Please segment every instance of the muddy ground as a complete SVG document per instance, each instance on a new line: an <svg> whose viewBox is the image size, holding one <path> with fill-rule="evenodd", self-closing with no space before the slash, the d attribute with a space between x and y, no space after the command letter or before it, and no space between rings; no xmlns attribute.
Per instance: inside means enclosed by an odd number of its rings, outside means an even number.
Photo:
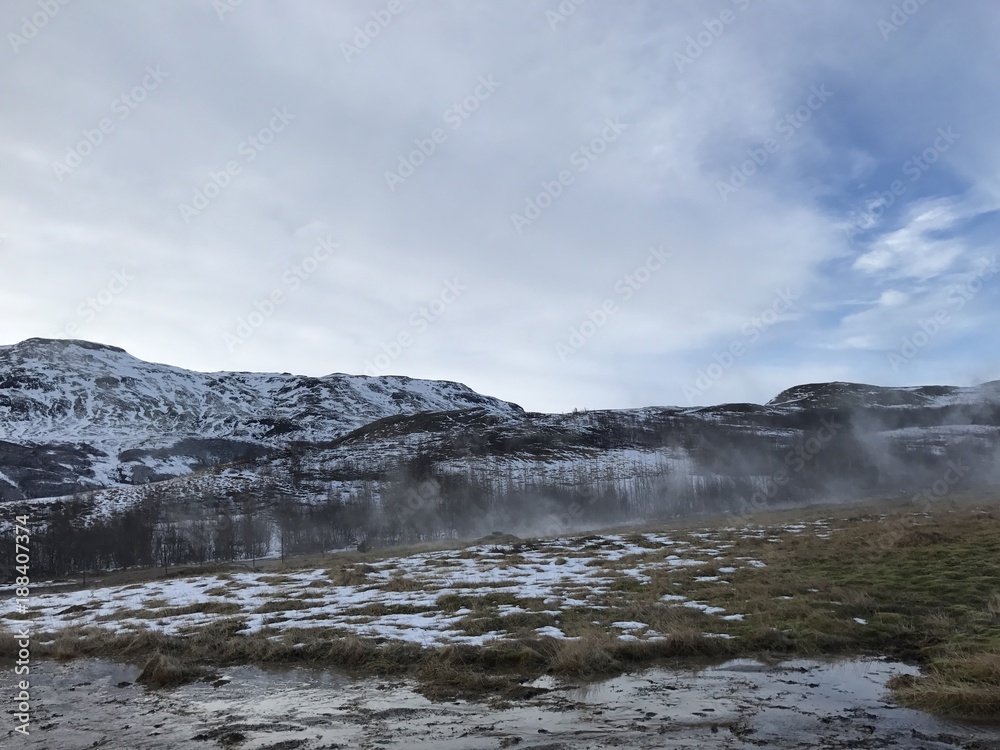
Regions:
<svg viewBox="0 0 1000 750"><path fill-rule="evenodd" d="M6 704L1 746L71 750L86 748L292 750L350 748L472 750L516 747L537 750L587 750L601 748L956 748L1000 750L1000 725L951 723L889 703L883 686L891 674L915 672L911 667L882 661L788 662L774 666L744 659L700 668L652 669L590 684L560 682L548 677L526 684L522 699L502 705L465 701L434 703L418 694L409 680L351 679L332 671L307 670L265 671L247 666L222 670L218 679L169 690L148 690L136 684L137 667L104 661L80 660L64 663L46 661L35 664L32 674L33 718L28 738L14 732L10 709L15 677L9 668L0 675L0 688Z"/></svg>

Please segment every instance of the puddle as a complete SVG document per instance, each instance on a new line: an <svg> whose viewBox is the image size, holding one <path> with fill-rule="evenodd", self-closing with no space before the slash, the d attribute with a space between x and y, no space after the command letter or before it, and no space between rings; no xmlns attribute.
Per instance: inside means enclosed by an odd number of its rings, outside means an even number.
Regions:
<svg viewBox="0 0 1000 750"><path fill-rule="evenodd" d="M468 701L434 703L415 693L409 680L350 679L335 672L301 669L270 672L248 666L224 670L225 681L195 684L168 691L148 691L134 684L137 668L104 661L80 660L68 663L43 662L32 668L34 718L29 738L14 733L8 711L0 735L0 745L57 750L84 748L292 750L350 748L472 750L514 747L538 750L587 750L612 747L633 748L959 748L982 750L1000 747L1000 726L966 725L948 722L887 703L884 684L893 673L914 673L911 667L882 661L792 661L776 666L745 659L700 669L652 669L588 685L568 684L546 676L532 682L533 696L503 710ZM13 696L14 674L6 669L0 675L0 691Z"/></svg>

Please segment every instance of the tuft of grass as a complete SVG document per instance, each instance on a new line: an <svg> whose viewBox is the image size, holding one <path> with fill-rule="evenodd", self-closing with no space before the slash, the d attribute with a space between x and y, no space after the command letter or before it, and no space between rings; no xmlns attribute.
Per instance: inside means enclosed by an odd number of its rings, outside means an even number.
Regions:
<svg viewBox="0 0 1000 750"><path fill-rule="evenodd" d="M936 663L928 674L921 676L900 675L891 679L888 686L898 700L908 706L936 713L967 719L994 718L1000 714L1000 652L981 652L960 656L944 662Z"/></svg>
<svg viewBox="0 0 1000 750"><path fill-rule="evenodd" d="M216 602L199 602L191 604L174 607L170 607L160 610L156 613L156 617L171 617L189 614L202 613L226 616L236 614L241 611L241 606L234 602Z"/></svg>
<svg viewBox="0 0 1000 750"><path fill-rule="evenodd" d="M334 568L327 571L328 576L334 586L360 586L371 582L368 577L368 575L377 571L373 566L365 564L360 564L356 565L346 565L342 567Z"/></svg>
<svg viewBox="0 0 1000 750"><path fill-rule="evenodd" d="M379 587L383 590L389 592L403 592L422 591L427 588L426 584L401 574L394 574L384 583Z"/></svg>
<svg viewBox="0 0 1000 750"><path fill-rule="evenodd" d="M379 603L372 603L351 608L342 611L341 615L348 616L367 617L374 618L392 615L401 615L418 614L430 611L427 607L423 607L399 604L391 605Z"/></svg>
<svg viewBox="0 0 1000 750"><path fill-rule="evenodd" d="M258 577L258 581L263 584L274 586L283 585L296 582L296 579L288 575L283 574L279 575L271 574L273 575L266 575Z"/></svg>
<svg viewBox="0 0 1000 750"><path fill-rule="evenodd" d="M624 541L629 544L649 549L659 549L664 547L665 545L657 541L652 540L642 534L629 534L624 537Z"/></svg>
<svg viewBox="0 0 1000 750"><path fill-rule="evenodd" d="M436 604L439 609L445 612L452 612L465 608L476 610L488 609L502 605L516 605L521 602L515 594L507 592L491 592L483 595L473 595L451 594L443 595L437 598Z"/></svg>
<svg viewBox="0 0 1000 750"><path fill-rule="evenodd" d="M136 681L141 684L159 688L174 687L200 679L206 675L206 671L189 663L161 653L157 652L145 663Z"/></svg>
<svg viewBox="0 0 1000 750"><path fill-rule="evenodd" d="M506 632L515 636L520 635L530 637L535 629L556 624L556 617L544 612L519 612L503 615L496 613L476 613L465 616L456 626L469 635L478 636L493 632Z"/></svg>
<svg viewBox="0 0 1000 750"><path fill-rule="evenodd" d="M28 620L33 618L34 614L30 612L12 612L5 615L5 619L14 620Z"/></svg>
<svg viewBox="0 0 1000 750"><path fill-rule="evenodd" d="M19 651L18 638L12 633L5 631L0 631L0 661L12 661L16 660Z"/></svg>
<svg viewBox="0 0 1000 750"><path fill-rule="evenodd" d="M1000 622L1000 592L996 592L989 600L986 606L986 614L993 620Z"/></svg>
<svg viewBox="0 0 1000 750"><path fill-rule="evenodd" d="M574 639L553 639L553 649L549 662L549 671L557 675L585 677L616 672L620 665L614 657L613 653L619 641L605 629L592 628L582 632Z"/></svg>
<svg viewBox="0 0 1000 750"><path fill-rule="evenodd" d="M316 603L306 600L287 598L276 598L267 601L253 611L258 614L279 613L296 610L302 610L317 607Z"/></svg>
<svg viewBox="0 0 1000 750"><path fill-rule="evenodd" d="M159 608L128 609L124 608L95 617L96 622L119 621L127 619L140 619L159 620L159 619L199 613L223 615L234 615L241 611L240 605L234 602L215 601L209 602L200 602L172 607L162 606L163 600L144 603L158 606Z"/></svg>

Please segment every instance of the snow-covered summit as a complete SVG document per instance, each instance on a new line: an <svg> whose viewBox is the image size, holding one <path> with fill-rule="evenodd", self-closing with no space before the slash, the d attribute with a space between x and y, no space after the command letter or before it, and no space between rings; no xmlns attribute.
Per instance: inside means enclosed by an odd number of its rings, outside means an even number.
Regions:
<svg viewBox="0 0 1000 750"><path fill-rule="evenodd" d="M160 481L199 488L177 495L213 498L224 493L229 470L294 486L302 497L365 497L413 468L414 476L435 472L469 478L479 488L522 487L548 476L557 494L572 486L617 481L645 486L658 503L666 497L688 508L767 489L776 496L791 498L796 493L771 481L777 470L795 472L799 495L825 483L840 493L849 479L854 491L896 491L922 481L932 484L947 470L947 460L966 456L982 462L982 483L992 482L1000 435L1000 381L970 388L943 386L892 388L840 382L801 385L784 391L767 404L727 404L694 408L662 407L569 414L526 414L514 404L478 394L462 384L395 376L375 377L335 374L319 377L239 372L202 373L143 361L116 347L81 341L34 339L0 349L0 502L57 497L111 486L134 499L141 486Z"/></svg>
<svg viewBox="0 0 1000 750"><path fill-rule="evenodd" d="M223 440L275 447L294 441L329 441L364 425L389 416L475 408L501 418L519 419L524 413L517 405L480 395L463 384L395 376L375 377L335 374L319 377L240 372L200 373L137 359L120 348L83 341L33 338L16 345L0 347L0 441L21 446L48 444L77 445L94 449L100 468L93 477L99 485L116 472L122 453L161 450L158 461L177 464L161 451L186 440ZM191 467L182 461L180 466L156 466L153 474L187 473Z"/></svg>
<svg viewBox="0 0 1000 750"><path fill-rule="evenodd" d="M390 415L472 408L481 408L500 416L517 417L523 412L516 405L483 396L458 383L393 376L375 377L335 374L319 378L293 375L238 372L201 373L139 360L119 348L81 341L30 339L18 345L0 347L0 439L80 441L102 448L172 440L186 436L285 441L332 439L362 425Z"/></svg>
<svg viewBox="0 0 1000 750"><path fill-rule="evenodd" d="M815 383L795 386L782 392L768 402L766 406L806 409L836 409L866 407L915 407L928 408L989 403L1000 399L1000 380L969 387L943 386L888 387L844 382Z"/></svg>

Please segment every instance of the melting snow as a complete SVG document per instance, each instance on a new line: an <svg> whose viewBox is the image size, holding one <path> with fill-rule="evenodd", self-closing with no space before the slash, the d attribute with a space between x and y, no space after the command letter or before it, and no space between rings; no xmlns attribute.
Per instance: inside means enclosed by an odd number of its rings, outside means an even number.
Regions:
<svg viewBox="0 0 1000 750"><path fill-rule="evenodd" d="M533 541L515 550L491 544L386 559L370 565L363 581L354 585L337 585L324 568L285 573L243 572L228 575L150 581L146 583L56 594L37 593L33 598L32 627L39 634L73 625L94 626L121 633L143 627L177 636L224 618L240 617L245 621L243 633L263 632L273 638L291 629L321 628L373 638L406 641L431 647L451 643L480 644L510 635L502 626L505 618L530 612L548 615L556 622L533 630L539 636L567 638L558 620L566 608L608 609L605 598L624 576L645 585L652 571L711 565L716 547L694 550L688 543L657 534L645 534L646 547L630 543L634 536L610 535ZM661 602L698 609L708 615L723 615L722 620L739 621L744 616L683 596L683 583L678 593L660 596ZM464 597L507 596L497 606L449 608L439 599L451 595ZM639 621L620 621L612 624L629 637L664 637ZM14 599L0 600L0 623L12 631L24 623L15 616ZM483 634L469 635L464 626L481 614L492 618L499 628ZM395 591L382 588L403 574L416 590ZM764 568L763 562L749 558L721 570L736 573L742 566ZM719 581L718 576L698 576L695 581ZM711 534L695 534L699 540L710 540ZM636 564L622 567L625 557Z"/></svg>

